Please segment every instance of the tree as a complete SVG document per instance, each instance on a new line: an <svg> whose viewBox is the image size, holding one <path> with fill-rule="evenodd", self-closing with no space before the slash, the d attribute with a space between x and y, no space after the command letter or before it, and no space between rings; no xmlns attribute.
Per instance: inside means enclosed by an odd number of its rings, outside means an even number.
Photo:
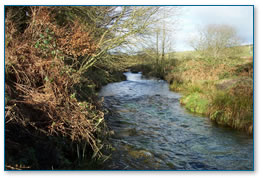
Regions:
<svg viewBox="0 0 263 179"><path fill-rule="evenodd" d="M156 20L152 18L157 11L158 13L159 7L153 6L89 6L57 6L47 8L47 14L55 21L51 22L59 25L57 29L64 29L63 33L56 34L59 38L58 42L62 44L59 49L67 58L77 71L76 75L80 75L83 74L99 60L103 63L107 63L110 58L105 58L110 54L117 51L120 51L122 47L126 46L132 42L131 39L135 38L135 36L140 35L141 36L148 31L148 27ZM41 12L42 7L32 7L29 15L33 13L38 14ZM50 25L54 27L54 24Z"/></svg>
<svg viewBox="0 0 263 179"><path fill-rule="evenodd" d="M211 25L211 24L206 26L198 32L198 35L194 37L189 40L189 45L197 51L201 52L205 55L211 56L215 58L221 57L227 55L228 52L234 49L234 47L240 45L241 41L237 34L237 32L235 28L231 26L227 25Z"/></svg>
<svg viewBox="0 0 263 179"><path fill-rule="evenodd" d="M150 24L150 28L148 28L148 32L142 36L137 37L136 39L137 45L136 47L138 47L142 49L141 51L143 51L152 59L152 63L154 63L158 72L163 73L164 61L167 60L168 55L167 54L173 50L171 45L175 43L171 41L174 40L173 35L175 34L178 27L178 22L179 16L181 12L181 7L162 7L158 9L158 10L153 16L152 24Z"/></svg>
<svg viewBox="0 0 263 179"><path fill-rule="evenodd" d="M96 43L97 49L96 53L91 56L87 56L83 61L79 71L81 73L85 72L88 68L92 66L97 60L110 51L115 51L113 50L129 43L129 40L137 35L141 35L146 32L149 25L153 23L152 16L158 11L159 7L118 7L116 6L113 11L110 12L112 16L116 18L110 18L110 20L105 27L105 31L99 35L98 40ZM98 16L95 18L104 21L106 20Z"/></svg>

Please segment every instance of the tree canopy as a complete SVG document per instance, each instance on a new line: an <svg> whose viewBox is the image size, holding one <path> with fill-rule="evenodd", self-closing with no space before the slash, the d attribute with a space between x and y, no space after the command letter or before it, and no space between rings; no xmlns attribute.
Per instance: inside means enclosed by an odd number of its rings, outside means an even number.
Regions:
<svg viewBox="0 0 263 179"><path fill-rule="evenodd" d="M200 30L199 31L196 36L192 37L189 41L189 43L195 50L203 52L206 54L217 58L218 57L219 57L226 54L224 53L231 48L237 46L241 44L241 40L237 33L236 29L233 27L229 25L217 24L211 24L206 26Z"/></svg>

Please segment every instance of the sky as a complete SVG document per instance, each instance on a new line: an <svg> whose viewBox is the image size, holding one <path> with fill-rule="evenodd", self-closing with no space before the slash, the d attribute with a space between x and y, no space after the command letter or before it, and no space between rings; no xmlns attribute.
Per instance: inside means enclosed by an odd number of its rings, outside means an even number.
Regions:
<svg viewBox="0 0 263 179"><path fill-rule="evenodd" d="M190 37L196 35L199 29L209 24L223 24L230 25L236 29L239 37L241 37L243 44L253 44L253 6L186 6L181 9L181 13L179 21L179 27L176 31L176 33L173 38L175 39L174 50L179 51L193 50L187 43L187 41Z"/></svg>

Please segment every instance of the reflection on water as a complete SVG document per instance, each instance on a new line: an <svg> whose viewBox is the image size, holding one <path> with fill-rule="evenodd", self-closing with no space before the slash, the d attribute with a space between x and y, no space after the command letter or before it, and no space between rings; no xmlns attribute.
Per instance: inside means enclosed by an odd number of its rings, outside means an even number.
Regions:
<svg viewBox="0 0 263 179"><path fill-rule="evenodd" d="M134 73L126 72L127 80L122 82L109 84L101 90L100 95L104 97L104 106L111 111L107 120L108 126L115 132L110 140L114 148L111 159L105 163L105 169L140 170L253 170L253 139L245 134L226 128L218 127L212 123L209 119L191 114L181 107L179 102L180 94L169 91L169 86L165 81L154 79L143 79L141 73Z"/></svg>

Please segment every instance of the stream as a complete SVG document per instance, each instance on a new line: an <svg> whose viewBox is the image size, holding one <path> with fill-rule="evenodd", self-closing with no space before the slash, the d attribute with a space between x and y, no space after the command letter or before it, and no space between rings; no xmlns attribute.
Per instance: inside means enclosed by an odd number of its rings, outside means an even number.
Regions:
<svg viewBox="0 0 263 179"><path fill-rule="evenodd" d="M180 94L170 91L168 83L165 81L152 78L148 79L144 78L141 73L135 73L127 72L123 74L127 77L126 81L108 84L101 89L100 96L104 98L104 106L111 112L107 115L106 122L114 134L110 137L110 141L113 147L111 157L105 163L105 169L112 170L253 170L253 138L241 132L228 128L218 126L205 117L200 116L190 113L180 105Z"/></svg>

